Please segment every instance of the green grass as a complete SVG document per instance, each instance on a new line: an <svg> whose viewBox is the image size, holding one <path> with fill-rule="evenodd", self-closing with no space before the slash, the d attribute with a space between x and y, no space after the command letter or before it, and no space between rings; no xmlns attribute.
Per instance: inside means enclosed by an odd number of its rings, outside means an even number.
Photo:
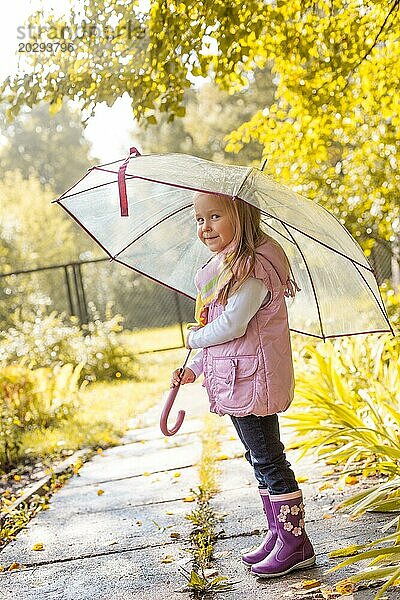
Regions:
<svg viewBox="0 0 400 600"><path fill-rule="evenodd" d="M180 327L177 323L176 325L160 328L152 328L128 331L121 333L121 341L132 349L136 353L145 352L167 348L182 346L183 342ZM187 332L185 324L183 326L183 330L185 337ZM181 350L184 354L185 349Z"/></svg>
<svg viewBox="0 0 400 600"><path fill-rule="evenodd" d="M137 382L129 381L98 382L91 384L80 392L80 407L76 414L52 427L25 433L22 438L21 454L39 457L61 454L64 449L77 450L86 447L105 447L118 444L128 428L129 420L139 416L154 405L159 404L161 409L163 401L163 393L169 389L171 371L182 364L186 355L186 349L175 350L141 355L137 358L140 363L139 371L142 381ZM150 334L147 338L147 343L151 342L150 338ZM153 339L152 344L159 341Z"/></svg>

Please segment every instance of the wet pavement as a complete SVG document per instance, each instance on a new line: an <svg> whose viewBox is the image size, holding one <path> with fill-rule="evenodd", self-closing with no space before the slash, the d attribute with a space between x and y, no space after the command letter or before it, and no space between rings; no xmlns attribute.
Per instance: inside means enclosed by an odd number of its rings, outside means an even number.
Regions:
<svg viewBox="0 0 400 600"><path fill-rule="evenodd" d="M121 446L108 449L91 460L52 497L49 509L40 513L0 553L0 564L7 568L13 562L21 563L24 568L0 573L0 600L120 600L181 599L190 598L179 566L190 569L189 536L192 525L185 517L195 507L193 491L198 485L197 464L201 455L201 431L208 404L204 389L198 383L181 388L171 421L179 408L186 408L187 414L180 433L165 439L158 426L161 405L152 409L137 422L132 422ZM326 575L326 570L336 562L326 556L332 549L371 540L381 535L379 529L390 517L369 513L353 522L344 514L333 513L333 508L340 496L339 492L328 489L321 491L323 466L317 467L313 458L306 458L295 464L296 452L290 452L289 457L297 474L309 478L302 486L305 499L307 529L316 549L317 565L311 569L268 581L255 578L240 560L241 551L258 543L265 527L257 489L250 467L243 457L243 451L228 417L220 421L226 428L222 435L222 452L228 457L220 462L220 490L210 502L220 517L214 564L219 573L238 582L234 589L217 595L232 600L262 598L270 600L299 597L293 585L307 579L319 579L330 585L344 577L344 572ZM366 589L354 593L354 600L372 600L376 590ZM385 593L387 599L400 599L400 590ZM32 550L36 543L43 543L43 551ZM346 574L354 573L358 567L346 570Z"/></svg>

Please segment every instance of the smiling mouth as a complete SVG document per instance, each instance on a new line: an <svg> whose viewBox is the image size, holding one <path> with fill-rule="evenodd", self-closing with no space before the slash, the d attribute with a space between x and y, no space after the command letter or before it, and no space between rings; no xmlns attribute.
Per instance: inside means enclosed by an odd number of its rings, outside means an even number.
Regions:
<svg viewBox="0 0 400 600"><path fill-rule="evenodd" d="M214 236L216 237L211 237L203 238L206 240L210 240L217 239L218 236Z"/></svg>

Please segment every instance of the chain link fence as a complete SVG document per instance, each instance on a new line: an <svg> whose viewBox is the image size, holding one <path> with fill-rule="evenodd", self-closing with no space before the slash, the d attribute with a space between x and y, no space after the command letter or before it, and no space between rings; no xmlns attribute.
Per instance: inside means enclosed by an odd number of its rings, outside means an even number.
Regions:
<svg viewBox="0 0 400 600"><path fill-rule="evenodd" d="M108 258L46 267L36 269L20 271L5 275L0 275L0 322L3 329L10 325L10 315L27 307L41 308L76 316L81 324L97 318L104 320L111 315L120 314L125 318L123 324L125 330L143 330L147 328L159 328L177 325L176 329L172 330L168 345L151 349L155 351L184 347L184 324L194 320L194 301L189 299L178 293L168 289L129 269L111 262Z"/></svg>
<svg viewBox="0 0 400 600"><path fill-rule="evenodd" d="M124 319L124 328L128 330L143 330L147 328L160 328L177 325L175 332L168 336L168 347L153 347L152 351L164 350L184 347L184 324L194 320L194 301L120 265L116 264L107 259L102 259L57 265L0 275L0 325L3 329L10 325L10 315L27 307L44 308L69 315L75 315L81 324L97 318L104 320L112 314L121 314ZM400 262L390 242L376 241L368 260L375 272L379 284L390 279L394 288L400 285Z"/></svg>

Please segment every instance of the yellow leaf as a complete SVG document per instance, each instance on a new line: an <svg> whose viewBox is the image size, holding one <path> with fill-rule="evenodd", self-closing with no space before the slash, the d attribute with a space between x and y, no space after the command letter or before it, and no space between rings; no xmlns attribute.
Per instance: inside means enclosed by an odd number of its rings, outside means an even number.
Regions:
<svg viewBox="0 0 400 600"><path fill-rule="evenodd" d="M358 483L359 481L359 480L356 476L352 475L348 475L347 477L346 475L345 481L346 485L354 485Z"/></svg>
<svg viewBox="0 0 400 600"><path fill-rule="evenodd" d="M184 497L183 502L193 502L195 501L195 497L193 496L189 496L185 498Z"/></svg>
<svg viewBox="0 0 400 600"><path fill-rule="evenodd" d="M319 487L319 491L322 491L326 489L330 489L334 486L332 484L327 482L328 483L326 483Z"/></svg>
<svg viewBox="0 0 400 600"><path fill-rule="evenodd" d="M308 476L298 476L297 479L298 483L303 483L308 481L309 480Z"/></svg>
<svg viewBox="0 0 400 600"><path fill-rule="evenodd" d="M32 548L32 550L36 551L40 551L44 549L44 547L43 543L36 543Z"/></svg>
<svg viewBox="0 0 400 600"><path fill-rule="evenodd" d="M145 472L144 471L143 476L147 477L150 476L151 473L149 472Z"/></svg>
<svg viewBox="0 0 400 600"><path fill-rule="evenodd" d="M166 511L166 513L164 514L169 515L174 515L174 512L172 511Z"/></svg>
<svg viewBox="0 0 400 600"><path fill-rule="evenodd" d="M21 480L21 476L19 475L14 475L13 479L16 481L20 481Z"/></svg>
<svg viewBox="0 0 400 600"><path fill-rule="evenodd" d="M329 513L325 513L323 516L323 519L329 519L333 518L333 515Z"/></svg>
<svg viewBox="0 0 400 600"><path fill-rule="evenodd" d="M103 450L101 447L97 449L97 453L100 454L104 453L103 452Z"/></svg>
<svg viewBox="0 0 400 600"><path fill-rule="evenodd" d="M176 478L180 477L181 475L181 473L179 472L175 472L173 476Z"/></svg>
<svg viewBox="0 0 400 600"><path fill-rule="evenodd" d="M355 587L353 583L349 581L343 580L343 581L337 583L335 586L336 591L342 595L346 595L350 594L354 591Z"/></svg>
<svg viewBox="0 0 400 600"><path fill-rule="evenodd" d="M161 558L161 563L168 564L166 563L171 563L175 560L174 559L172 555L166 555L162 560Z"/></svg>
<svg viewBox="0 0 400 600"><path fill-rule="evenodd" d="M104 494L104 490L100 489L97 491L97 495L100 496L103 494Z"/></svg>
<svg viewBox="0 0 400 600"><path fill-rule="evenodd" d="M20 568L22 566L21 564L17 562L14 562L8 567L8 571L10 571Z"/></svg>
<svg viewBox="0 0 400 600"><path fill-rule="evenodd" d="M311 580L306 580L302 582L302 588L305 589L309 589L313 588L318 587L321 585L321 581L319 580L313 579Z"/></svg>
<svg viewBox="0 0 400 600"><path fill-rule="evenodd" d="M174 539L179 539L181 537L179 532L171 532L170 537Z"/></svg>
<svg viewBox="0 0 400 600"><path fill-rule="evenodd" d="M224 460L228 460L229 459L228 455L224 454L221 454L216 457L216 460L220 460L220 461Z"/></svg>
<svg viewBox="0 0 400 600"><path fill-rule="evenodd" d="M61 110L63 102L62 97L58 97L55 101L50 104L49 109L50 115L53 116L59 112Z"/></svg>
<svg viewBox="0 0 400 600"><path fill-rule="evenodd" d="M137 519L136 523L139 527L140 526L142 525L142 521L138 520Z"/></svg>

